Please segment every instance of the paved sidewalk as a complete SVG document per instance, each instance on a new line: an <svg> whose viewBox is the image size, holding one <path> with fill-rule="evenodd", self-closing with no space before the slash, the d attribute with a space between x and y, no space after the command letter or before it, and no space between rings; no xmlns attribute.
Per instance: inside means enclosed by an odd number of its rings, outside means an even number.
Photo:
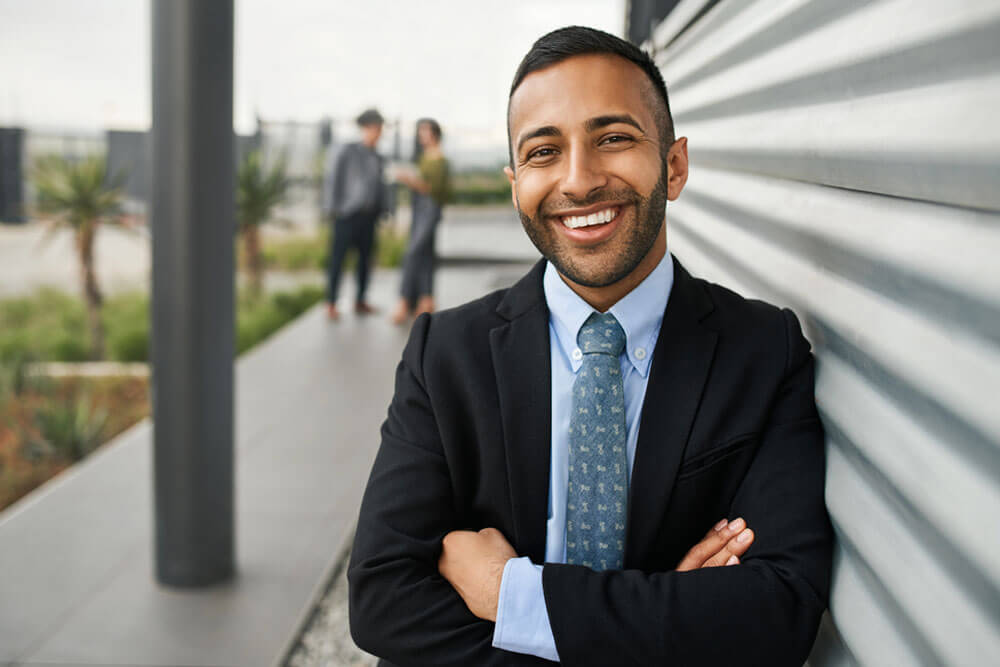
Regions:
<svg viewBox="0 0 1000 667"><path fill-rule="evenodd" d="M239 577L230 584L200 591L179 591L159 587L152 577L151 428L145 421L0 515L0 665L74 665L271 666L282 660L328 584L333 567L346 548L392 389L393 375L407 331L391 326L384 315L360 319L347 315L337 324L328 323L318 306L239 360L236 370L237 553ZM454 305L513 281L525 267L481 268L446 269L439 273L439 299L443 306ZM370 297L389 309L398 283L397 272L377 272Z"/></svg>

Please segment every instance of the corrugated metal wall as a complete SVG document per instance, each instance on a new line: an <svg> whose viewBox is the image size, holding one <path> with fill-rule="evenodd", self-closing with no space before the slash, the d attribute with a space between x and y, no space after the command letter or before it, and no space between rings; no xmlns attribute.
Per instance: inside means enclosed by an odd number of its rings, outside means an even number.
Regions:
<svg viewBox="0 0 1000 667"><path fill-rule="evenodd" d="M827 502L838 536L831 609L809 663L813 665L1000 665L1000 2L923 0L868 2L856 0L683 0L655 30L650 41L668 84L678 135L690 137L691 175L681 199L668 207L669 246L692 271L745 293L796 309L818 356L817 398L828 432Z"/></svg>

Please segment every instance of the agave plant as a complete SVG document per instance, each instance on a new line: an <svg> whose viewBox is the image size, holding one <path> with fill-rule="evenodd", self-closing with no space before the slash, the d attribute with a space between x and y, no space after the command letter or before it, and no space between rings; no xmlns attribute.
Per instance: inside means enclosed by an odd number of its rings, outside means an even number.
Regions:
<svg viewBox="0 0 1000 667"><path fill-rule="evenodd" d="M34 426L39 435L39 439L33 442L36 447L55 452L67 459L74 462L83 458L100 444L109 415L106 409L93 407L90 398L85 392L76 396L51 402L39 408L34 415Z"/></svg>
<svg viewBox="0 0 1000 667"><path fill-rule="evenodd" d="M118 211L121 199L120 176L109 182L106 171L106 159L102 156L95 156L75 161L54 155L39 158L32 169L32 176L37 195L37 211L47 218L51 232L67 227L73 230L78 257L83 294L87 309L92 357L99 359L104 357L104 333L100 315L102 294L96 279L94 256L94 245L98 226L102 223L119 223Z"/></svg>
<svg viewBox="0 0 1000 667"><path fill-rule="evenodd" d="M259 294L263 285L263 265L260 241L259 227L271 219L274 208L285 200L290 183L284 157L280 158L270 169L265 169L262 156L259 150L253 150L248 153L238 167L236 201L238 231L243 240L245 263L249 278L250 289L255 294Z"/></svg>

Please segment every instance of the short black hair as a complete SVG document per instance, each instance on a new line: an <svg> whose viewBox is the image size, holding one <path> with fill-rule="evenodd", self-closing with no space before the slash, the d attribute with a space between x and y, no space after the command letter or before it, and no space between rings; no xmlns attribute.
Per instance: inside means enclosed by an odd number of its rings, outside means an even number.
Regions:
<svg viewBox="0 0 1000 667"><path fill-rule="evenodd" d="M362 127L374 125L384 125L384 118L378 110L373 108L369 108L364 111L357 117L356 122L358 126Z"/></svg>
<svg viewBox="0 0 1000 667"><path fill-rule="evenodd" d="M556 64L574 56L592 54L608 54L621 57L638 66L646 75L662 102L662 106L655 104L653 114L661 136L661 152L664 157L675 139L672 116L670 112L667 89L661 73L649 54L627 41L603 31L581 26L569 26L552 31L537 40L522 60L515 74L509 93L507 115L508 147L510 164L513 169L513 154L510 130L510 100L527 75Z"/></svg>

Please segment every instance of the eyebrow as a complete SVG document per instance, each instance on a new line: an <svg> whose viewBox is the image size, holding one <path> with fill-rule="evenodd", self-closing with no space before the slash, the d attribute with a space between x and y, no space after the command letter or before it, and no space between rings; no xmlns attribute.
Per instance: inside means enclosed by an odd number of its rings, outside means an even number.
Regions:
<svg viewBox="0 0 1000 667"><path fill-rule="evenodd" d="M617 123L623 123L634 127L641 132L645 132L639 124L631 115L625 114L609 115L600 116L587 120L585 124L585 129L589 132Z"/></svg>
<svg viewBox="0 0 1000 667"><path fill-rule="evenodd" d="M525 142L538 137L546 137L561 136L561 131L555 126L550 125L548 126L542 126L525 133L518 139L517 150L519 154Z"/></svg>
<svg viewBox="0 0 1000 667"><path fill-rule="evenodd" d="M584 125L586 132L592 132L596 130L613 124L620 123L626 124L634 127L641 132L645 132L639 124L631 115L625 114L619 114L617 115L608 115L598 116L587 120ZM555 126L549 125L536 128L522 135L518 141L517 148L518 154L526 142L532 139L540 137L548 137L561 136L561 131Z"/></svg>

